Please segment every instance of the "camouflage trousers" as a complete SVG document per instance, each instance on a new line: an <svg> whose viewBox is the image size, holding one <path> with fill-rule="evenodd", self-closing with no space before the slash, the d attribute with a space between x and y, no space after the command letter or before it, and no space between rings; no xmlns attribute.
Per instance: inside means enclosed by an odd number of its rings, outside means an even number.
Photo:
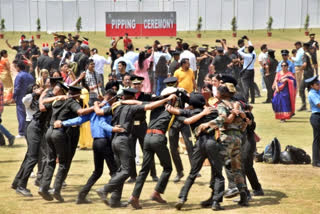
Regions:
<svg viewBox="0 0 320 214"><path fill-rule="evenodd" d="M238 187L243 188L246 186L245 183L244 178L242 174L242 171L241 166L242 168L241 159L241 149L240 151L241 145L241 139L242 135L241 135L240 131L228 131L221 133L220 140L221 140L222 148L221 153L223 156L225 161L227 160L231 160L231 169L234 177L234 181Z"/></svg>

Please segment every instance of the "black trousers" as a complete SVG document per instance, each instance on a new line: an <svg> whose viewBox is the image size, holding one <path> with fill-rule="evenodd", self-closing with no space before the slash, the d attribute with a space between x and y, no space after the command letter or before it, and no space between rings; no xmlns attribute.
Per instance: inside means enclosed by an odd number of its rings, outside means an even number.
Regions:
<svg viewBox="0 0 320 214"><path fill-rule="evenodd" d="M221 152L221 145L214 140L213 136L203 135L198 138L192 155L193 163L189 175L180 192L179 198L186 200L191 187L196 179L198 174L202 167L204 161L207 157L211 165L212 173L213 171L212 178L213 176L212 182L214 183L213 187L212 187L214 191L213 200L221 202L224 190L224 178L222 174L222 167L224 164L224 159L220 152Z"/></svg>
<svg viewBox="0 0 320 214"><path fill-rule="evenodd" d="M76 127L69 127L66 129L66 133L68 138L69 146L69 151L67 163L67 173L69 172L73 158L75 154L79 140L80 133L80 129L77 125Z"/></svg>
<svg viewBox="0 0 320 214"><path fill-rule="evenodd" d="M138 138L139 142L142 151L145 151L143 150L144 146L144 140L146 133L147 129L147 125L145 121L140 124L141 125L135 126L133 128L134 131L131 136L131 141L130 145L133 156L134 157L136 157L136 144ZM131 178L135 178L137 177L136 164L134 160L132 163L132 164ZM152 177L156 177L157 176L156 171L154 160L151 166L150 174Z"/></svg>
<svg viewBox="0 0 320 214"><path fill-rule="evenodd" d="M187 125L183 124L183 126L179 129L171 127L169 131L169 139L171 156L173 161L176 168L177 173L181 173L183 170L183 166L178 149L179 145L179 132L181 132L185 143L189 159L190 165L192 165L192 161L193 145L191 139L190 141L191 137L190 127Z"/></svg>
<svg viewBox="0 0 320 214"><path fill-rule="evenodd" d="M144 184L147 176L150 170L152 163L154 160L155 153L159 159L160 163L163 168L163 170L159 180L156 185L155 190L159 193L164 193L170 177L172 170L172 165L169 151L166 145L167 141L166 136L161 134L146 134L144 142L144 151L143 162L142 167L137 178L135 186L133 191L132 196L139 198Z"/></svg>
<svg viewBox="0 0 320 214"><path fill-rule="evenodd" d="M123 187L124 183L129 177L131 173L132 160L133 161L134 161L134 157L130 151L130 140L129 136L128 136L124 134L116 136L115 136L112 141L112 149L114 153L115 159L119 166L118 170L115 174L110 180L104 187L104 191L107 193L112 193L111 199L112 203L115 202L120 201L122 194Z"/></svg>
<svg viewBox="0 0 320 214"><path fill-rule="evenodd" d="M243 90L243 95L247 102L248 102L249 98L249 92L250 90L251 102L254 103L255 101L255 96L254 79L254 70L245 70L242 75L241 78Z"/></svg>
<svg viewBox="0 0 320 214"><path fill-rule="evenodd" d="M46 134L47 130L45 127L45 129L42 136L42 140L40 146L39 156L38 161L38 169L36 181L41 184L41 181L43 177L45 166L47 165L48 149L48 145L46 139Z"/></svg>
<svg viewBox="0 0 320 214"><path fill-rule="evenodd" d="M27 134L27 129L29 125L31 122L32 121L25 121L25 126L24 131L25 135L24 135L26 140L28 140L27 136L28 132Z"/></svg>
<svg viewBox="0 0 320 214"><path fill-rule="evenodd" d="M276 73L273 73L267 76L264 76L264 80L266 85L267 93L267 100L265 101L270 102L271 102L273 97L274 89L273 91L272 87L275 77Z"/></svg>
<svg viewBox="0 0 320 214"><path fill-rule="evenodd" d="M18 186L25 188L26 188L29 177L33 170L33 169L38 162L39 157L39 153L41 145L43 133L43 129L37 121L33 120L32 120L27 129L27 133L28 148L23 166L23 172Z"/></svg>
<svg viewBox="0 0 320 214"><path fill-rule="evenodd" d="M320 162L320 114L316 113L313 113L310 118L310 122L313 129L313 137L312 154L312 163L316 164L316 163Z"/></svg>
<svg viewBox="0 0 320 214"><path fill-rule="evenodd" d="M93 146L94 166L95 168L91 176L88 180L84 187L80 190L79 194L83 197L87 195L91 188L101 176L103 172L104 164L104 160L109 168L109 172L110 176L114 175L116 172L118 168L114 159L114 155L111 146L111 141L107 138L95 138L93 142Z"/></svg>
<svg viewBox="0 0 320 214"><path fill-rule="evenodd" d="M255 139L254 132L250 131L248 131L244 137L242 142L244 142L241 147L241 148L242 167L243 175L248 178L249 181L253 190L260 190L261 188L261 184L260 184L254 168L253 166L254 162L254 153L256 150L256 143Z"/></svg>
<svg viewBox="0 0 320 214"><path fill-rule="evenodd" d="M62 184L66 177L67 177L70 152L70 143L68 142L68 138L66 134L65 129L61 128L62 129L53 129L51 126L46 133L46 138L48 145L48 161L45 167L42 181L40 187L45 191L49 190L50 185L56 165L56 159L58 156L59 163L59 167L56 176L54 184L54 188L57 193L61 191Z"/></svg>

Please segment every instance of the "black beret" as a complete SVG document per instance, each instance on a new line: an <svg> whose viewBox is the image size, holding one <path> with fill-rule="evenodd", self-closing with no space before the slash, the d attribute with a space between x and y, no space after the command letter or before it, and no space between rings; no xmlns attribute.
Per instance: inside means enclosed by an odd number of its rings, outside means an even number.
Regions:
<svg viewBox="0 0 320 214"><path fill-rule="evenodd" d="M133 84L139 83L143 83L142 82L144 79L144 77L133 75L132 75L130 79L131 80Z"/></svg>
<svg viewBox="0 0 320 214"><path fill-rule="evenodd" d="M123 94L126 95L134 95L139 91L133 88L124 88L123 90Z"/></svg>
<svg viewBox="0 0 320 214"><path fill-rule="evenodd" d="M237 84L237 80L233 77L229 75L224 74L223 76L222 74L221 81L224 83L232 83L235 87Z"/></svg>
<svg viewBox="0 0 320 214"><path fill-rule="evenodd" d="M178 79L175 77L169 77L165 79L164 79L163 83L168 84L172 83L176 83Z"/></svg>
<svg viewBox="0 0 320 214"><path fill-rule="evenodd" d="M195 93L193 91L190 95L189 104L195 108L204 108L202 107L206 104L205 99L203 95L199 93Z"/></svg>
<svg viewBox="0 0 320 214"><path fill-rule="evenodd" d="M281 51L281 55L289 55L289 51L286 49L282 50Z"/></svg>

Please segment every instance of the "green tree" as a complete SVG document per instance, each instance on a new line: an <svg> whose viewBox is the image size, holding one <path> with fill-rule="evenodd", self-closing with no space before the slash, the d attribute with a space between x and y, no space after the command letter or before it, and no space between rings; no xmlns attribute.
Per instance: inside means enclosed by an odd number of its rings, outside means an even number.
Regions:
<svg viewBox="0 0 320 214"><path fill-rule="evenodd" d="M76 26L77 32L79 33L82 28L82 20L81 16L77 19Z"/></svg>

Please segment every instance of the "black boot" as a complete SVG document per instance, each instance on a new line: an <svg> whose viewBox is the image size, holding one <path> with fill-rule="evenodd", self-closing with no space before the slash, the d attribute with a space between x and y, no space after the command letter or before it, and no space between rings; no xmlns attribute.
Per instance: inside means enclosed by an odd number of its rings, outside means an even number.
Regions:
<svg viewBox="0 0 320 214"><path fill-rule="evenodd" d="M175 208L178 210L182 210L181 209L186 201L184 198L180 198L179 201L175 204Z"/></svg>
<svg viewBox="0 0 320 214"><path fill-rule="evenodd" d="M85 197L88 195L80 192L77 198L76 203L77 204L86 204L93 203Z"/></svg>
<svg viewBox="0 0 320 214"><path fill-rule="evenodd" d="M237 203L241 206L249 206L247 193L246 192L245 190L241 190L240 193L240 201Z"/></svg>
<svg viewBox="0 0 320 214"><path fill-rule="evenodd" d="M214 193L212 190L211 195L207 200L203 201L201 201L200 205L204 208L206 208L212 206L213 202L213 197Z"/></svg>
<svg viewBox="0 0 320 214"><path fill-rule="evenodd" d="M220 210L224 210L224 209L220 204L218 201L213 201L212 206L212 210L219 211Z"/></svg>

